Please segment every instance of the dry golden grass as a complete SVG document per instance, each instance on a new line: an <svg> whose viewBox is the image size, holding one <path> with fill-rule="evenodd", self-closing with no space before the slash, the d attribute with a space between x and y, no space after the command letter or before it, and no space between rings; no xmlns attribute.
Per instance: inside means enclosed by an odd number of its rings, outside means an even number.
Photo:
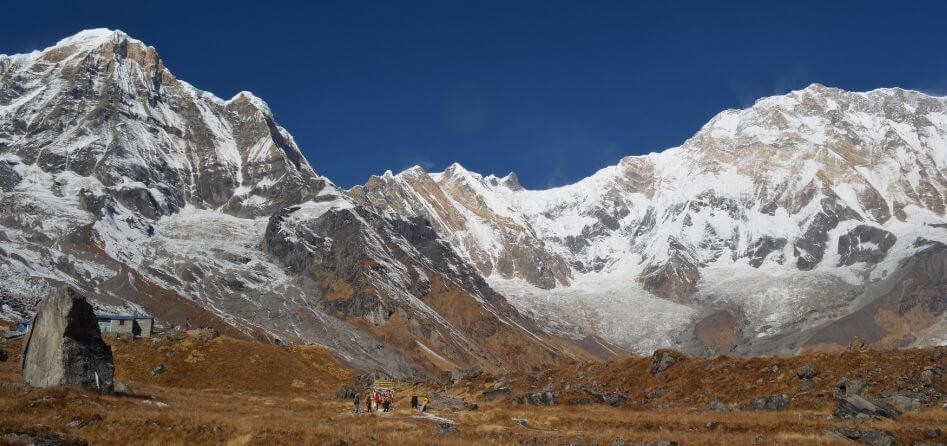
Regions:
<svg viewBox="0 0 947 446"><path fill-rule="evenodd" d="M672 440L684 445L721 444L845 444L843 440L824 433L827 428L854 425L832 419L829 405L772 412L704 412L697 403L674 399L678 409L615 408L597 405L539 407L475 401L483 385L460 384L445 392L481 404L476 411L435 410L430 415L455 421L458 431L447 435L435 434L439 419L420 415L407 408L409 396L433 389L425 384L398 389L394 413L353 415L351 402L332 400L335 388L352 382L355 374L319 348L278 346L219 338L205 343L194 340L113 342L118 380L127 380L133 388L129 395L101 395L75 388L27 389L12 385L20 380L16 357L0 367L0 433L55 433L76 444L211 445L266 445L333 444L343 441L349 444L434 445L471 444L564 444L581 435L587 443L609 444L617 436L629 441ZM947 410L929 408L917 413L908 413L897 422L867 422L856 426L860 429L885 429L896 435L902 444L925 440L923 433L933 427L947 427ZM607 365L592 367L590 376L600 380L609 375ZM681 385L704 379L680 376L664 383L673 387L675 379L683 380ZM158 363L165 364L166 371L155 378L149 371ZM690 373L703 375L704 367L689 367ZM836 360L826 355L826 370ZM655 385L641 376L646 388ZM513 418L528 420L523 427ZM757 366L758 359L744 360Z"/></svg>

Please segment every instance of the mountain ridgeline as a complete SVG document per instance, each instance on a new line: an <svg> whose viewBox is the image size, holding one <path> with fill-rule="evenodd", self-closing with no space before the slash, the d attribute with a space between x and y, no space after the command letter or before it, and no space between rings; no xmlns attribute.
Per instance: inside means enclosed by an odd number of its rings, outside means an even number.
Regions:
<svg viewBox="0 0 947 446"><path fill-rule="evenodd" d="M417 167L370 178L365 184L344 191L317 173L263 101L244 91L226 101L175 78L153 49L117 30L86 30L42 51L0 57L0 319L12 320L32 315L38 300L63 283L85 292L100 311L152 313L161 321L184 326L211 326L237 338L324 345L356 369L398 377L469 371L533 370L574 359L610 360L669 346L696 354L787 354L846 346L854 337L883 348L936 345L947 343L947 219L947 99L894 88L855 93L818 85L757 101L751 108L721 112L681 146L648 155L627 157L574 184L547 190L524 190L513 174L502 177L473 173L456 164L436 174Z"/></svg>

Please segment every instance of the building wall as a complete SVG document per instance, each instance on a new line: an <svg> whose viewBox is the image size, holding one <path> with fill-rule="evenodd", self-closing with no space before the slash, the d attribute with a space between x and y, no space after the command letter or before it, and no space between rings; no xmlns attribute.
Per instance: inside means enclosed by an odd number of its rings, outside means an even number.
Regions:
<svg viewBox="0 0 947 446"><path fill-rule="evenodd" d="M152 334L153 319L142 318L140 319L136 319L135 323L136 322L140 328L140 333L138 333L139 336L147 338L150 338Z"/></svg>
<svg viewBox="0 0 947 446"><path fill-rule="evenodd" d="M133 334L134 320L129 320L113 319L111 322L111 334L116 335L124 333Z"/></svg>
<svg viewBox="0 0 947 446"><path fill-rule="evenodd" d="M117 319L99 320L98 324L102 335L115 336L122 334L130 334L136 337L142 337L151 338L153 329L153 320L149 318L138 318L133 320Z"/></svg>

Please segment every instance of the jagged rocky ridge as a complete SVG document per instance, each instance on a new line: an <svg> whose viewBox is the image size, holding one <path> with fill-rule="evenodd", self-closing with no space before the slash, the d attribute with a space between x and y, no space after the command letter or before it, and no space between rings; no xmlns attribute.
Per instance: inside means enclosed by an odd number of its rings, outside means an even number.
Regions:
<svg viewBox="0 0 947 446"><path fill-rule="evenodd" d="M785 353L844 345L854 336L886 347L934 344L946 341L944 272L947 226L944 222L947 151L945 99L894 88L856 94L818 85L758 101L752 108L722 112L682 146L646 156L628 157L573 185L538 191L522 189L513 173L503 178L475 174L456 164L437 174L417 168L370 178L366 184L344 192L315 172L263 102L247 92L225 101L174 78L152 49L120 32L91 29L32 54L0 56L0 284L0 318L24 318L55 285L70 284L88 294L100 309L153 312L161 320L183 325L213 325L234 336L323 344L354 366L401 376L423 371L541 367L568 358L612 358L623 354L613 343L642 354L667 345L698 353Z"/></svg>
<svg viewBox="0 0 947 446"><path fill-rule="evenodd" d="M493 286L520 309L566 333L596 333L640 353L668 345L698 353L790 353L809 348L838 348L853 337L890 347L947 343L942 255L947 236L944 220L947 188L947 99L895 88L856 93L815 85L799 91L758 100L751 108L721 112L681 146L645 156L631 156L572 185L545 190L523 190L512 174L502 178L477 174L455 164L437 174L415 167L395 175L388 172L348 191L356 201L400 215L423 217L473 262Z"/></svg>
<svg viewBox="0 0 947 446"><path fill-rule="evenodd" d="M233 336L322 344L359 369L397 376L467 369L499 370L514 367L542 367L565 359L611 357L608 346L593 336L564 338L552 335L516 311L422 221L381 214L355 203L312 169L287 132L277 125L264 102L245 91L225 101L177 79L166 69L154 49L118 31L90 29L40 52L0 57L0 297L0 318L26 318L38 300L63 283L84 291L101 310L150 312L164 321L183 326L214 326Z"/></svg>

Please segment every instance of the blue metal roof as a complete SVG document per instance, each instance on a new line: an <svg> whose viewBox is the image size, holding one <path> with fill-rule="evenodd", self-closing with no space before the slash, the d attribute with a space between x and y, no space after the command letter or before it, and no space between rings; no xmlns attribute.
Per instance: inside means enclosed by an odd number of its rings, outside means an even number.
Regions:
<svg viewBox="0 0 947 446"><path fill-rule="evenodd" d="M145 315L146 316L124 315L116 315L104 314L102 315L96 315L98 320L128 320L145 319L149 319L153 320L154 318L153 316Z"/></svg>

